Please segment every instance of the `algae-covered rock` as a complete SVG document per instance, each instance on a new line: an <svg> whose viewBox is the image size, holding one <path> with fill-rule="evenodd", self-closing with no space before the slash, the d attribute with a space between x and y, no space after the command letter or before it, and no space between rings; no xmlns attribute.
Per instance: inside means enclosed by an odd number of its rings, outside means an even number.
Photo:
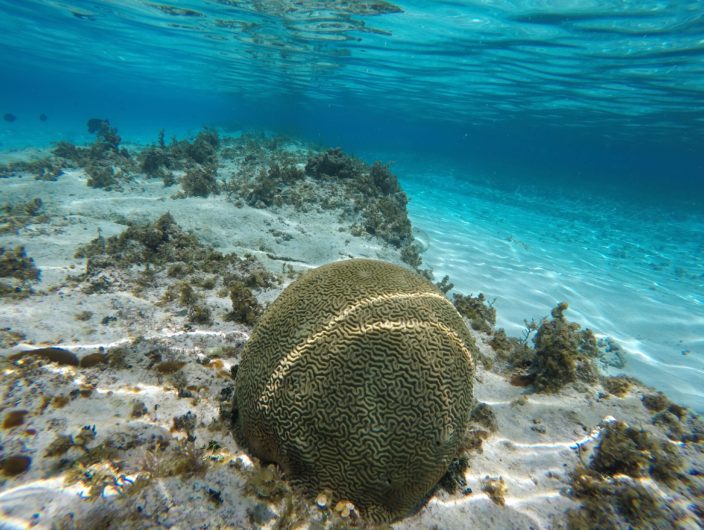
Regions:
<svg viewBox="0 0 704 530"><path fill-rule="evenodd" d="M330 264L311 271L289 286L262 316L244 350L236 379L234 415L238 437L255 455L268 462L276 462L313 497L322 490L330 490L335 500L349 500L373 521L388 521L403 517L419 507L434 485L444 476L463 440L473 402L472 383L475 356L473 339L452 304L429 281L401 267L380 261L357 259Z"/></svg>

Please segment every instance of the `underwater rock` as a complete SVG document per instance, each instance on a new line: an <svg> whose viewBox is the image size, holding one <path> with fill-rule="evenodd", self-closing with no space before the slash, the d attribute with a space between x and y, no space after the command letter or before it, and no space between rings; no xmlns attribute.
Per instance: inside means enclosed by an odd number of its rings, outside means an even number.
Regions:
<svg viewBox="0 0 704 530"><path fill-rule="evenodd" d="M79 358L72 352L63 348L53 347L45 347L32 350L26 350L10 356L9 359L13 361L19 360L28 357L39 357L58 364L60 365L79 366Z"/></svg>
<svg viewBox="0 0 704 530"><path fill-rule="evenodd" d="M39 120L43 122L46 122L48 120L48 116L44 113L41 113L39 116Z"/></svg>
<svg viewBox="0 0 704 530"><path fill-rule="evenodd" d="M3 115L3 119L8 122L13 122L17 119L15 115L11 113L6 113Z"/></svg>
<svg viewBox="0 0 704 530"><path fill-rule="evenodd" d="M31 457L22 455L11 455L0 460L0 472L7 477L13 477L25 472L30 468L32 460Z"/></svg>
<svg viewBox="0 0 704 530"><path fill-rule="evenodd" d="M331 490L334 501L350 500L372 521L396 520L416 510L445 473L463 442L473 401L473 378L476 346L463 321L450 302L428 280L401 267L376 260L356 259L326 265L309 272L289 286L261 317L244 349L236 379L233 417L238 438L262 461L280 463L286 474L303 487L313 499L321 490Z"/></svg>
<svg viewBox="0 0 704 530"><path fill-rule="evenodd" d="M12 410L5 413L5 415L2 426L5 429L10 429L22 425L25 420L25 416L30 412L27 410L22 409L18 410Z"/></svg>
<svg viewBox="0 0 704 530"><path fill-rule="evenodd" d="M90 118L87 122L87 126L89 133L94 134L109 126L109 122L107 119L95 118Z"/></svg>

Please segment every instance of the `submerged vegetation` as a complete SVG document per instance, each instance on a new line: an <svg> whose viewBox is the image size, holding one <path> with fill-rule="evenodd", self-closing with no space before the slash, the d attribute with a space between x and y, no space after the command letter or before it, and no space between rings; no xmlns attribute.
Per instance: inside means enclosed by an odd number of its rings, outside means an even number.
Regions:
<svg viewBox="0 0 704 530"><path fill-rule="evenodd" d="M500 329L495 331L489 343L496 352L497 358L510 373L512 382L519 386L531 385L539 392L558 392L565 384L579 382L595 383L598 379L598 373L595 362L599 354L596 338L591 330L587 329L582 330L579 324L568 321L563 314L569 306L563 301L551 310L551 319L545 318L538 324L534 320L527 324L523 338L509 337ZM533 348L527 343L533 334Z"/></svg>
<svg viewBox="0 0 704 530"><path fill-rule="evenodd" d="M23 228L30 224L35 224L45 222L48 218L44 212L44 202L39 198L35 198L30 201L13 204L6 203L0 207L0 234L9 233L13 233L17 234Z"/></svg>
<svg viewBox="0 0 704 530"><path fill-rule="evenodd" d="M236 413L233 381L242 346L276 289L296 272L286 260L281 275L272 274L254 255L220 252L202 242L173 210L146 222L126 222L121 234L97 237L79 249L77 256L85 259L85 267L58 296L101 293L128 294L140 303L150 299L187 338L174 349L141 336L88 352L74 348L64 336L54 346L25 350L26 330L1 329L2 345L19 351L2 362L9 379L2 418L3 435L15 445L7 444L0 458L0 481L29 480L49 460L52 475L64 474L68 484L81 485L87 498L114 520L119 506L136 526L153 526L170 509L136 511L133 506L154 506L157 487L194 488L190 495L206 506L210 517L246 504L248 525L290 529L309 522L312 528L364 528L363 509L327 490L303 494L279 466L232 456L240 448L221 433ZM319 151L281 138L247 134L225 139L207 128L191 139L166 141L163 130L154 145L131 151L124 147L118 131L106 119L93 119L87 124L96 141L87 147L59 141L48 158L0 167L0 178L19 175L61 182L65 170L81 168L86 184L108 192L145 185L174 187L171 198L208 208L208 200L270 210L266 215L290 211L333 210L352 235L381 240L413 268L421 267L419 247L413 242L405 194L390 167L379 162L370 165L337 149ZM603 347L588 330L566 319L567 303L559 303L544 320L527 322L524 336L517 338L495 329L497 312L486 295L452 293L451 302L479 337L495 349L495 356L474 352L484 365L508 376L513 384L528 387L505 408L518 412L531 411L531 392L558 393L566 385L588 390L590 402L604 400L615 409L623 398L638 412L641 423L612 422L603 428L588 463L579 447L580 465L571 472L569 495L582 506L566 514L569 528L667 527L675 524L683 509L663 504L663 493L687 491L692 513L704 514L699 466L690 464L704 437L704 426L693 413L626 376L602 378L598 387L596 361ZM473 494L467 476L471 469L481 490L499 507L512 502L503 477L472 470L472 456L506 424L503 407L474 403L464 439L436 487L456 496ZM12 299L30 296L42 275L24 246L0 246L0 295ZM0 208L0 232L9 238L43 228L53 201L29 196ZM122 307L106 317L97 306L86 304L67 313L72 329L107 326L129 312ZM99 415L83 400L110 398L123 407L109 410L117 423L125 419L134 428L97 433ZM196 410L198 402L222 395L223 419L208 424L208 407ZM237 339L208 350L204 336L222 337L224 329L241 331ZM116 391L113 387L116 372L120 380L139 374L140 380ZM454 288L447 276L435 285L446 295ZM551 425L533 417L533 430L544 434ZM37 384L44 378L55 378L51 393ZM63 429L68 417L75 422L79 410L82 423ZM51 436L44 440L39 425L50 425ZM25 402L15 396L22 391L35 397ZM293 236L280 230L276 236L287 242ZM165 402L182 407L165 414ZM202 438L206 428L215 439Z"/></svg>
<svg viewBox="0 0 704 530"><path fill-rule="evenodd" d="M414 241L406 207L408 200L397 179L388 166L378 161L371 165L348 155L338 148L317 152L306 146L294 145L282 137L247 134L237 137L222 139L215 130L204 128L193 140L172 138L168 143L162 129L156 143L133 153L121 145L122 139L117 130L107 119L91 118L87 123L88 131L95 136L95 141L87 146L79 146L67 141L57 142L50 156L27 162L17 162L0 167L0 177L30 173L41 179L56 180L68 169L82 168L87 178L86 185L108 191L120 191L128 185L135 185L138 174L162 180L165 186L181 184L181 189L172 198L193 197L206 198L224 191L236 205L246 204L259 208L290 206L300 211L337 209L352 235L376 237L397 249L402 260L418 270L421 264L420 250Z"/></svg>
<svg viewBox="0 0 704 530"><path fill-rule="evenodd" d="M377 237L399 250L402 260L415 268L420 267L421 261L419 250L414 242L406 207L408 199L388 166L377 162L370 166L358 159L348 156L337 147L317 154L309 154L279 150L267 155L260 150L251 151L248 147L252 141L246 137L241 144L235 144L226 154L240 161L240 168L223 188L237 204L246 204L260 208L289 205L304 212L314 208L323 210L336 209L343 212L341 220L350 224L351 234L358 236L367 235Z"/></svg>
<svg viewBox="0 0 704 530"><path fill-rule="evenodd" d="M0 246L0 297L23 298L33 293L33 284L40 281L41 274L39 269L35 265L33 258L28 256L23 246L17 246L11 249Z"/></svg>
<svg viewBox="0 0 704 530"><path fill-rule="evenodd" d="M267 271L255 257L248 255L241 257L233 253L223 254L200 243L196 237L180 228L171 214L166 213L150 224L130 224L121 234L107 238L100 236L78 250L77 257L87 258L85 273L79 277L87 292L102 292L131 283L139 291L160 286L164 288L161 298L163 303L176 303L187 309L189 321L196 324L209 324L212 320L212 313L207 304L205 292L221 285L231 297L235 315L249 315L243 319L239 317L233 319L252 325L260 312L260 307L248 286L260 289L271 288L279 282L278 278ZM121 275L128 275L124 281Z"/></svg>
<svg viewBox="0 0 704 530"><path fill-rule="evenodd" d="M651 478L656 482L695 497L699 495L685 471L679 448L665 440L659 440L648 431L631 427L620 421L615 421L606 425L601 433L600 440L594 450L588 466L580 465L571 473L571 496L583 503L579 509L570 510L567 515L568 528L575 530L595 528L620 528L624 527L653 528L675 527L683 514L680 509L665 501L658 489L638 479Z"/></svg>

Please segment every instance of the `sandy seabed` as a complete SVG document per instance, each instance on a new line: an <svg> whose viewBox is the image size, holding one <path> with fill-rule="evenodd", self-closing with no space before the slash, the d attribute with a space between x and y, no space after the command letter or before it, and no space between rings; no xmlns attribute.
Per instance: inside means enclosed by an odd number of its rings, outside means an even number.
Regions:
<svg viewBox="0 0 704 530"><path fill-rule="evenodd" d="M285 206L264 208L233 204L226 196L173 198L174 190L153 179L135 178L114 192L87 187L83 169L66 170L56 181L37 181L28 174L0 180L2 203L17 204L41 198L45 218L0 235L0 244L7 249L22 245L42 274L29 297L3 299L0 320L2 416L6 425L0 432L0 457L5 465L0 481L0 528L319 528L363 525L352 516L345 517L323 502L291 507L287 495L276 497L252 478L260 469L237 444L220 416L221 395L232 385L230 372L252 327L223 319L232 304L226 295L204 291L202 295L213 313L212 323L194 324L183 309L162 302L166 283L139 290L115 275L109 290L90 290L80 278L87 260L75 257L78 249L100 235L105 238L122 233L126 222L151 222L169 211L179 226L221 253L252 254L281 282L255 292L260 303L272 302L297 273L333 261L357 256L402 263L397 249L370 235L354 235L335 210L312 209L306 212ZM450 494L439 489L416 514L392 525L396 529L439 528L558 528L566 526L566 512L581 505L571 492L573 471L589 459L605 427L619 420L666 440L662 426L653 424L653 412L642 405L642 396L653 391L635 383L621 398L608 393L600 384L570 384L557 394L540 394L512 384L505 376L480 362L474 384L476 399L493 408L497 427L471 455L465 490ZM702 523L701 500L702 442L671 442L682 454L688 482L670 487L647 476L637 479L667 509L679 528L699 528ZM57 347L74 352L79 360L97 353L112 353L110 361L73 366L33 360L9 361L12 354L40 347ZM485 359L496 358L487 334L472 332ZM29 468L17 473L9 463L16 457L30 457ZM26 411L18 425L6 420L15 411Z"/></svg>

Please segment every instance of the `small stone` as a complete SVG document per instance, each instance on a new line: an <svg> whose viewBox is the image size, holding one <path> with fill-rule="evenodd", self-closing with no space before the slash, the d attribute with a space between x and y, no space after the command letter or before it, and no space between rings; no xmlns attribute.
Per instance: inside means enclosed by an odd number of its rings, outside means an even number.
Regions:
<svg viewBox="0 0 704 530"><path fill-rule="evenodd" d="M6 413L3 423L3 428L8 429L18 426L22 425L25 420L25 416L30 412L27 410L13 410Z"/></svg>
<svg viewBox="0 0 704 530"><path fill-rule="evenodd" d="M133 404L131 412L131 417L135 418L139 418L146 414L148 410L145 404L139 400L135 400Z"/></svg>
<svg viewBox="0 0 704 530"><path fill-rule="evenodd" d="M177 431L184 431L190 433L195 429L197 421L197 416L190 411L185 414L180 416L173 417L173 429Z"/></svg>
<svg viewBox="0 0 704 530"><path fill-rule="evenodd" d="M328 493L326 492L320 492L316 498L316 505L321 509L327 508L329 506L330 502L330 498Z"/></svg>
<svg viewBox="0 0 704 530"><path fill-rule="evenodd" d="M343 518L356 517L357 515L356 509L353 503L346 500L342 500L337 503L335 507L335 511Z"/></svg>
<svg viewBox="0 0 704 530"><path fill-rule="evenodd" d="M487 476L481 481L482 489L494 503L501 506L505 505L505 495L508 490L502 477L495 478Z"/></svg>
<svg viewBox="0 0 704 530"><path fill-rule="evenodd" d="M32 461L31 457L20 455L12 455L0 460L0 470L3 475L10 477L16 476L25 472L29 469Z"/></svg>

